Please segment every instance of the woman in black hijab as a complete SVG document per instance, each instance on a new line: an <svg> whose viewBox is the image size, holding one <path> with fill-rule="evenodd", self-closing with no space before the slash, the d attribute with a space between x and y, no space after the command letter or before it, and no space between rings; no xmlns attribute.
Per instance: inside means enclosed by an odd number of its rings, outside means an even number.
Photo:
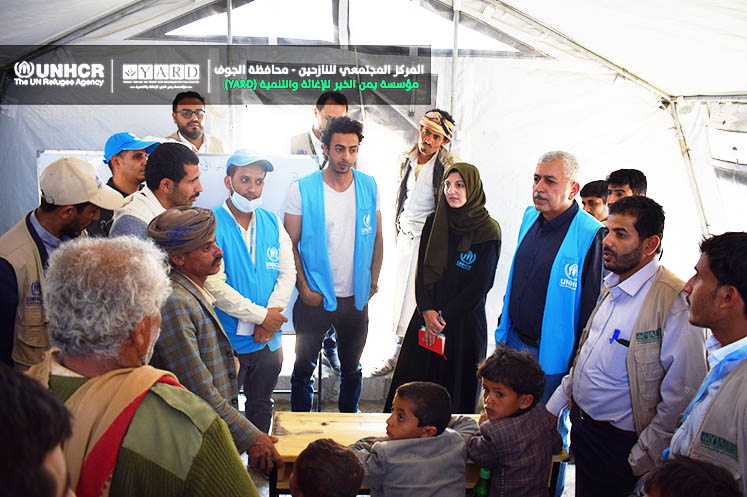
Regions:
<svg viewBox="0 0 747 497"><path fill-rule="evenodd" d="M428 217L424 226L419 253L416 281L417 308L407 330L391 384L384 411L389 413L397 386L412 381L431 381L443 386L450 392L453 413L475 413L478 395L477 365L485 358L487 341L487 325L485 311L485 298L493 283L500 251L501 239L499 223L490 217L485 207L485 197L479 173L476 167L466 163L457 163L444 172L444 185L435 212ZM445 337L445 348L442 356L418 344L421 327L425 344L433 343L439 332Z"/></svg>

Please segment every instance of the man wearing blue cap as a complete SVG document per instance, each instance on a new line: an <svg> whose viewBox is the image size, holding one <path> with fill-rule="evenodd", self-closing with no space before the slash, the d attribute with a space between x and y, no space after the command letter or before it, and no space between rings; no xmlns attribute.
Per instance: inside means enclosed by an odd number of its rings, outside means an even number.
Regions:
<svg viewBox="0 0 747 497"><path fill-rule="evenodd" d="M273 409L272 393L282 366L281 325L288 320L282 314L289 301L296 279L296 272L291 240L281 222L275 214L259 207L266 174L274 169L272 163L249 150L238 150L228 160L224 183L230 194L224 204L213 209L217 219L216 242L223 251L223 261L217 274L207 277L206 286L216 299L216 312L238 356L240 364L238 379L246 396L245 416L262 431L267 432L271 424Z"/></svg>
<svg viewBox="0 0 747 497"><path fill-rule="evenodd" d="M129 131L113 134L105 143L104 162L109 165L112 175L106 184L119 192L124 198L139 190L145 178L145 167L148 155L160 143L156 141L150 141L142 140ZM108 236L112 223L113 211L108 209L101 209L100 220L91 224L87 230L92 235Z"/></svg>

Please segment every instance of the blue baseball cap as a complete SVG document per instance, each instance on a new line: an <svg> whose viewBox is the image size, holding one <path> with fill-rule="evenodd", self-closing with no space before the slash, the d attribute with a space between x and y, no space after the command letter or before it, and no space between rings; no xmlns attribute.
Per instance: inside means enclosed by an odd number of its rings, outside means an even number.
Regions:
<svg viewBox="0 0 747 497"><path fill-rule="evenodd" d="M226 165L226 172L228 172L228 168L232 165L239 166L245 166L254 164L261 165L269 172L274 170L272 163L255 152L248 149L240 149L235 151L233 155L228 158Z"/></svg>
<svg viewBox="0 0 747 497"><path fill-rule="evenodd" d="M161 143L157 141L143 141L131 132L122 132L113 135L108 139L105 145L104 161L103 162L108 164L111 160L112 156L117 154L124 150L138 150L145 149L146 153L151 153L154 148Z"/></svg>

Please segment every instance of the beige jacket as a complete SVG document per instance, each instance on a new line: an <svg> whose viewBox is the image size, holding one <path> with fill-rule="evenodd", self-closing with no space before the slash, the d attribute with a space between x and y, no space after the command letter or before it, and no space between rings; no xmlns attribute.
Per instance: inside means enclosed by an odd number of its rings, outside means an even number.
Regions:
<svg viewBox="0 0 747 497"><path fill-rule="evenodd" d="M47 322L43 307L44 269L46 254L41 240L35 241L29 213L5 234L0 239L0 257L8 261L15 271L17 285L18 305L15 317L12 359L18 365L29 367L41 362L44 352L50 348L50 343L46 328Z"/></svg>

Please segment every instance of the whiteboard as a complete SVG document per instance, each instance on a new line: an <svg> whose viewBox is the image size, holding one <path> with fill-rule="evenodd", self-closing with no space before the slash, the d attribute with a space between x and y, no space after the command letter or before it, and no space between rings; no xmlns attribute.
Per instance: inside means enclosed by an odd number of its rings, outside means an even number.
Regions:
<svg viewBox="0 0 747 497"><path fill-rule="evenodd" d="M291 184L306 175L318 170L318 162L316 156L300 155L264 155L273 165L275 169L267 174L262 195L262 208L275 213L283 220L286 196ZM229 193L224 184L227 160L231 155L202 153L198 155L200 162L200 180L203 190L194 205L206 208L212 208L221 204L228 198ZM103 161L103 151L69 150L43 150L37 154L37 164L39 175L51 163L63 157L75 157L95 165L99 176L105 183L112 176L108 166ZM293 333L292 310L298 291L294 290L284 315L290 320L282 326L282 330L287 333Z"/></svg>

